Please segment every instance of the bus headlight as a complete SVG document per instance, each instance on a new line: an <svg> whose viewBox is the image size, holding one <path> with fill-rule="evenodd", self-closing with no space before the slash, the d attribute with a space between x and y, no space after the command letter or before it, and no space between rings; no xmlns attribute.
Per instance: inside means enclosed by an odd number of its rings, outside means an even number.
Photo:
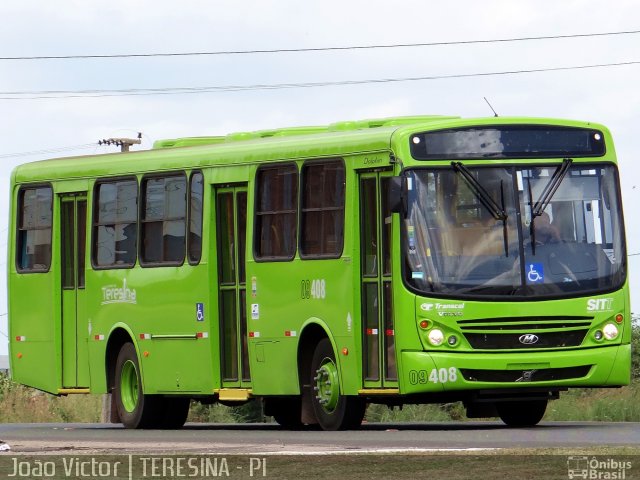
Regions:
<svg viewBox="0 0 640 480"><path fill-rule="evenodd" d="M618 336L619 332L619 331L616 325L612 323L609 323L604 326L603 331L604 335L607 340L613 340Z"/></svg>
<svg viewBox="0 0 640 480"><path fill-rule="evenodd" d="M439 329L435 328L430 331L428 335L429 342L434 346L438 346L442 344L444 340L444 333Z"/></svg>

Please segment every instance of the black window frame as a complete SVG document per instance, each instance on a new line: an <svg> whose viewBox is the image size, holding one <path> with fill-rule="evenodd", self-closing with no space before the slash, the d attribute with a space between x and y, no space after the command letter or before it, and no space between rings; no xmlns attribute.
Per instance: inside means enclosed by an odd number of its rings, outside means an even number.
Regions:
<svg viewBox="0 0 640 480"><path fill-rule="evenodd" d="M14 259L15 263L16 271L21 274L46 273L50 271L53 260L53 242L54 204L53 186L49 183L39 183L37 184L28 184L20 186L18 191L15 229L16 240L15 245L16 250ZM24 195L26 191L39 189L49 189L51 202L50 217L51 223L48 228L49 232L49 257L48 265L44 269L24 268L20 264L23 238L22 232L41 230L47 230L47 228L42 228L24 229L22 226L22 214L24 203Z"/></svg>
<svg viewBox="0 0 640 480"><path fill-rule="evenodd" d="M302 260L311 260L336 259L342 256L344 248L345 226L346 196L346 166L343 158L336 157L318 160L309 160L304 162L300 170L299 181L300 181L298 206L299 214L298 225L299 230L298 235L298 247L299 255ZM305 193L308 189L306 182L305 170L310 167L321 165L325 166L338 163L342 168L343 178L342 202L340 206L330 205L322 205L319 207L309 208L305 208ZM306 253L304 248L305 232L305 213L314 212L324 213L330 211L338 211L339 209L342 213L342 218L341 222L342 228L340 238L335 251L330 253ZM324 245L324 240L321 240L321 245Z"/></svg>
<svg viewBox="0 0 640 480"><path fill-rule="evenodd" d="M141 178L139 189L140 195L138 221L139 226L138 245L138 260L141 267L146 268L182 266L187 258L186 248L187 246L188 206L189 198L188 189L189 187L187 175L184 171L173 171L147 174ZM160 219L147 220L145 217L146 197L146 184L150 180L173 178L181 177L184 179L185 189L184 216L175 218L167 217ZM180 261L172 260L150 261L145 260L144 255L145 250L144 245L144 238L145 234L144 227L146 223L167 222L178 221L182 220L184 224L183 239L183 244L181 250L182 256Z"/></svg>
<svg viewBox="0 0 640 480"><path fill-rule="evenodd" d="M296 257L298 244L299 215L300 171L296 162L278 162L260 166L256 171L255 175L253 223L253 238L252 247L254 260L257 262L284 262L291 261ZM295 173L295 184L296 191L293 197L295 204L292 212L288 210L284 210L280 211L276 210L270 212L259 210L261 188L260 176L263 171L279 169L284 167L289 167L294 169ZM285 213L292 214L295 222L292 245L293 245L292 252L288 255L263 255L259 254L257 246L262 237L262 228L258 218L266 214L271 215L276 215L279 213Z"/></svg>
<svg viewBox="0 0 640 480"><path fill-rule="evenodd" d="M109 177L97 179L94 184L92 196L91 238L91 265L94 270L129 269L134 268L137 262L138 258L139 226L139 210L140 188L137 177L133 176L123 176L121 177ZM133 248L134 257L133 262L129 263L102 265L97 263L97 243L98 235L97 231L98 227L105 225L117 225L126 223L135 225L135 230L136 236ZM136 186L136 205L135 212L136 216L134 222L124 222L100 223L98 220L98 210L100 205L99 192L100 185L133 182Z"/></svg>
<svg viewBox="0 0 640 480"><path fill-rule="evenodd" d="M186 257L190 265L194 266L199 264L202 258L202 254L204 242L204 212L205 190L205 180L204 173L200 170L192 170L189 176L188 187L187 224L186 233ZM193 210L192 206L193 202L193 180L196 175L201 175L202 179L202 191L200 217L200 246L197 258L192 257L192 246L193 244L191 234L191 221L193 217Z"/></svg>

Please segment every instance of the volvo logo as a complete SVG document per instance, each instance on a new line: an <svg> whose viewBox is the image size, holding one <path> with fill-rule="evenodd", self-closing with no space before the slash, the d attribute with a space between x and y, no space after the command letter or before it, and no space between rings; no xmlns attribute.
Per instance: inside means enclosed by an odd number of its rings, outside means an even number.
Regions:
<svg viewBox="0 0 640 480"><path fill-rule="evenodd" d="M525 345L531 345L535 344L539 341L539 337L537 335L533 334L524 334L519 337L519 342Z"/></svg>

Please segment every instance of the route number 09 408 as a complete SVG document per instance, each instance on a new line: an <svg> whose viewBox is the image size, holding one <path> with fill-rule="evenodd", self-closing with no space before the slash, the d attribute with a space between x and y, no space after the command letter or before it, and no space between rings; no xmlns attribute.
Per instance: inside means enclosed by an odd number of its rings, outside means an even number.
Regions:
<svg viewBox="0 0 640 480"><path fill-rule="evenodd" d="M409 381L412 385L425 384L429 382L437 384L438 383L443 383L456 382L458 378L457 368L453 367L448 368L432 369L431 371L425 370L411 370L409 373Z"/></svg>
<svg viewBox="0 0 640 480"><path fill-rule="evenodd" d="M303 300L310 299L326 299L326 284L325 279L316 279L312 280L301 280L301 297Z"/></svg>

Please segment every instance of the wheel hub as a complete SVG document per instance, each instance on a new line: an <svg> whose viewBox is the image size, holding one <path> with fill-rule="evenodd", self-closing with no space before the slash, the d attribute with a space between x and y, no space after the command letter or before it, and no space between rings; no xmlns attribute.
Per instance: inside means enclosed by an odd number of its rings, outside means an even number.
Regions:
<svg viewBox="0 0 640 480"><path fill-rule="evenodd" d="M339 397L339 391L338 372L335 364L332 360L328 359L316 371L316 375L314 378L315 384L314 389L316 398L323 409L330 413L334 411L338 403Z"/></svg>
<svg viewBox="0 0 640 480"><path fill-rule="evenodd" d="M136 366L133 361L127 360L122 367L121 376L120 388L122 404L126 411L132 413L135 409L138 402L138 378Z"/></svg>

